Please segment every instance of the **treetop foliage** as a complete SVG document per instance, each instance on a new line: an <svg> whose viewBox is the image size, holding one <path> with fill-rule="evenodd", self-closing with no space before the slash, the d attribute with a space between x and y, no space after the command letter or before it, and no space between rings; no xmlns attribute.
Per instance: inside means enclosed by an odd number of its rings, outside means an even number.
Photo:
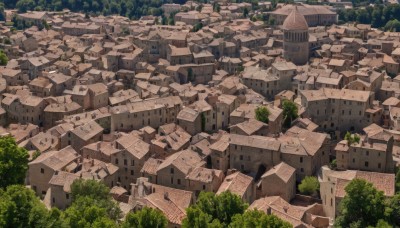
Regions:
<svg viewBox="0 0 400 228"><path fill-rule="evenodd" d="M262 212L253 210L247 211L248 204L244 203L240 197L228 191L217 195L211 192L201 192L197 202L186 210L187 216L182 223L182 227L186 228L213 227L233 227L237 228L242 227L272 227L270 228L279 227L291 227L290 224L272 215L268 215Z"/></svg>
<svg viewBox="0 0 400 228"><path fill-rule="evenodd" d="M13 138L9 136L4 137L0 137L0 188L5 188L10 185L19 184L23 184L28 168L28 163L29 155L26 149L19 147L18 146Z"/></svg>
<svg viewBox="0 0 400 228"><path fill-rule="evenodd" d="M269 115L271 114L267 107L264 106L260 106L256 108L255 113L255 118L259 121L264 123L268 123L269 121Z"/></svg>

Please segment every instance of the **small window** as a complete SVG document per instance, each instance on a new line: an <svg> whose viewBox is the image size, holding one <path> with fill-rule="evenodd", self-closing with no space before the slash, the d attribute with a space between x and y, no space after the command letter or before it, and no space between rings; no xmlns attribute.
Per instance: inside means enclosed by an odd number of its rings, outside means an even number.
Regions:
<svg viewBox="0 0 400 228"><path fill-rule="evenodd" d="M303 174L304 170L302 167L300 170Z"/></svg>
<svg viewBox="0 0 400 228"><path fill-rule="evenodd" d="M69 195L70 194L66 193L66 199L69 199Z"/></svg>
<svg viewBox="0 0 400 228"><path fill-rule="evenodd" d="M41 173L43 174L44 173L44 169L42 167L41 169Z"/></svg>
<svg viewBox="0 0 400 228"><path fill-rule="evenodd" d="M182 180L178 179L177 180L178 185L182 184L181 183L181 181Z"/></svg>
<svg viewBox="0 0 400 228"><path fill-rule="evenodd" d="M118 158L115 159L115 164L118 165L119 161L118 163Z"/></svg>
<svg viewBox="0 0 400 228"><path fill-rule="evenodd" d="M134 166L134 160L131 160L131 166Z"/></svg>
<svg viewBox="0 0 400 228"><path fill-rule="evenodd" d="M378 167L380 170L381 167L381 163L378 163Z"/></svg>
<svg viewBox="0 0 400 228"><path fill-rule="evenodd" d="M300 157L300 163L303 163L303 157Z"/></svg>
<svg viewBox="0 0 400 228"><path fill-rule="evenodd" d="M368 167L369 163L367 162L365 162L365 167Z"/></svg>
<svg viewBox="0 0 400 228"><path fill-rule="evenodd" d="M124 159L124 164L126 167L127 163L127 159Z"/></svg>
<svg viewBox="0 0 400 228"><path fill-rule="evenodd" d="M174 174L174 168L171 168L170 171L171 174Z"/></svg>
<svg viewBox="0 0 400 228"><path fill-rule="evenodd" d="M131 170L130 172L133 177L134 174L134 170Z"/></svg>

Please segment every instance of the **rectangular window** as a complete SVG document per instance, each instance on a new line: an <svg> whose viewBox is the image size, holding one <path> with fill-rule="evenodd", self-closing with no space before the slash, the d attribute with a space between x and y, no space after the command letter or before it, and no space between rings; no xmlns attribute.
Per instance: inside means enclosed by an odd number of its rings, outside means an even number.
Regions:
<svg viewBox="0 0 400 228"><path fill-rule="evenodd" d="M182 180L178 179L177 180L178 185L182 184L181 183L181 181Z"/></svg>
<svg viewBox="0 0 400 228"><path fill-rule="evenodd" d="M41 173L43 174L44 173L44 169L42 167L41 169Z"/></svg>
<svg viewBox="0 0 400 228"><path fill-rule="evenodd" d="M303 163L303 157L300 157L300 163Z"/></svg>
<svg viewBox="0 0 400 228"><path fill-rule="evenodd" d="M367 162L365 162L365 167L368 167L369 163Z"/></svg>
<svg viewBox="0 0 400 228"><path fill-rule="evenodd" d="M171 168L170 171L171 174L174 174L174 168Z"/></svg>

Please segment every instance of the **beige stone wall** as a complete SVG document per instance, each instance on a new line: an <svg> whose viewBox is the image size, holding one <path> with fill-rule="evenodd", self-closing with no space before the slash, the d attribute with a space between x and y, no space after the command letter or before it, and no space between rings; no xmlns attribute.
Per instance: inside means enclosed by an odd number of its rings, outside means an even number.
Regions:
<svg viewBox="0 0 400 228"><path fill-rule="evenodd" d="M180 110L180 106L179 105L170 108L164 107L159 107L155 109L149 111L135 112L131 113L127 112L124 112L116 114L112 114L112 121L113 123L112 130L119 131L127 131L138 130L146 126L150 126L154 128L158 128L160 126L168 123L172 123L176 121L176 117Z"/></svg>
<svg viewBox="0 0 400 228"><path fill-rule="evenodd" d="M111 161L114 165L119 167L119 169L116 175L116 182L113 183L119 182L121 187L122 185L125 189L129 189L130 184L132 183L136 183L136 179L142 176L141 172L140 172L143 167L145 161L149 158L149 154L141 159L138 159L130 154L130 153L126 151L122 151L111 155Z"/></svg>
<svg viewBox="0 0 400 228"><path fill-rule="evenodd" d="M352 129L356 130L362 130L365 124L363 122L365 115L365 111L369 106L369 102L362 102L345 100L337 99L324 99L312 101L308 101L302 96L302 105L306 108L305 117L311 118L311 120L320 126L323 130L328 131L333 131L337 130L342 131L348 131Z"/></svg>
<svg viewBox="0 0 400 228"><path fill-rule="evenodd" d="M221 152L212 150L210 155L212 166L213 169L217 169L223 171L225 174L229 167L230 163L229 159L230 155L229 147L223 152Z"/></svg>
<svg viewBox="0 0 400 228"><path fill-rule="evenodd" d="M72 202L72 198L71 194L64 191L63 188L65 186L58 186L52 185L50 186L51 190L50 200L50 204L52 207L56 207L59 209L63 210L67 208Z"/></svg>
<svg viewBox="0 0 400 228"><path fill-rule="evenodd" d="M251 147L236 145L231 141L229 148L230 152L230 168L234 168L243 172L248 173L252 173L256 174L258 171L260 166L263 165L268 169L278 164L281 160L279 151L272 151L260 148Z"/></svg>
<svg viewBox="0 0 400 228"><path fill-rule="evenodd" d="M357 170L361 170L373 172L387 172L387 163L386 165L387 154L386 152L378 151L371 148L350 147L348 152L336 151L337 163L339 169L348 170L346 169Z"/></svg>
<svg viewBox="0 0 400 228"><path fill-rule="evenodd" d="M293 199L296 193L296 180L295 175L292 176L287 183L283 182L277 175L270 175L270 176L262 178L261 180L262 192L262 197L269 196L280 196L289 203L291 199Z"/></svg>
<svg viewBox="0 0 400 228"><path fill-rule="evenodd" d="M43 122L43 112L46 106L46 102L42 101L39 105L35 106L29 106L21 103L17 101L16 101L8 105L6 105L2 104L3 108L6 110L9 120L23 124L30 123L37 125L41 125Z"/></svg>
<svg viewBox="0 0 400 228"><path fill-rule="evenodd" d="M55 171L42 164L30 164L29 167L28 172L29 184L31 187L40 198L43 198L46 194L46 193L50 186L49 183Z"/></svg>
<svg viewBox="0 0 400 228"><path fill-rule="evenodd" d="M180 170L175 167L171 165L157 171L157 184L169 187L174 188L185 190L187 188L186 185L186 174L181 172Z"/></svg>
<svg viewBox="0 0 400 228"><path fill-rule="evenodd" d="M108 104L109 96L108 92L105 92L97 95L91 94L91 107L92 109L96 109L107 106Z"/></svg>
<svg viewBox="0 0 400 228"><path fill-rule="evenodd" d="M208 183L207 182L203 182L190 180L186 180L186 190L195 192L195 195L198 196L198 194L202 191L212 192L216 193L218 190L218 189L223 181L223 178L219 179L218 177L214 177L213 181Z"/></svg>

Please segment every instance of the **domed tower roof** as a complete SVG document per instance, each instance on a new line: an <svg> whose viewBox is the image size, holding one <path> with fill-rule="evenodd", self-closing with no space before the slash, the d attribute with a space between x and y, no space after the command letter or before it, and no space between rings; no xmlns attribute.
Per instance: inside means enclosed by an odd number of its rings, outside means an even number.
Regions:
<svg viewBox="0 0 400 228"><path fill-rule="evenodd" d="M297 7L296 5L295 7L289 15L288 15L283 24L283 29L286 30L308 30L308 24L304 16L298 12Z"/></svg>

